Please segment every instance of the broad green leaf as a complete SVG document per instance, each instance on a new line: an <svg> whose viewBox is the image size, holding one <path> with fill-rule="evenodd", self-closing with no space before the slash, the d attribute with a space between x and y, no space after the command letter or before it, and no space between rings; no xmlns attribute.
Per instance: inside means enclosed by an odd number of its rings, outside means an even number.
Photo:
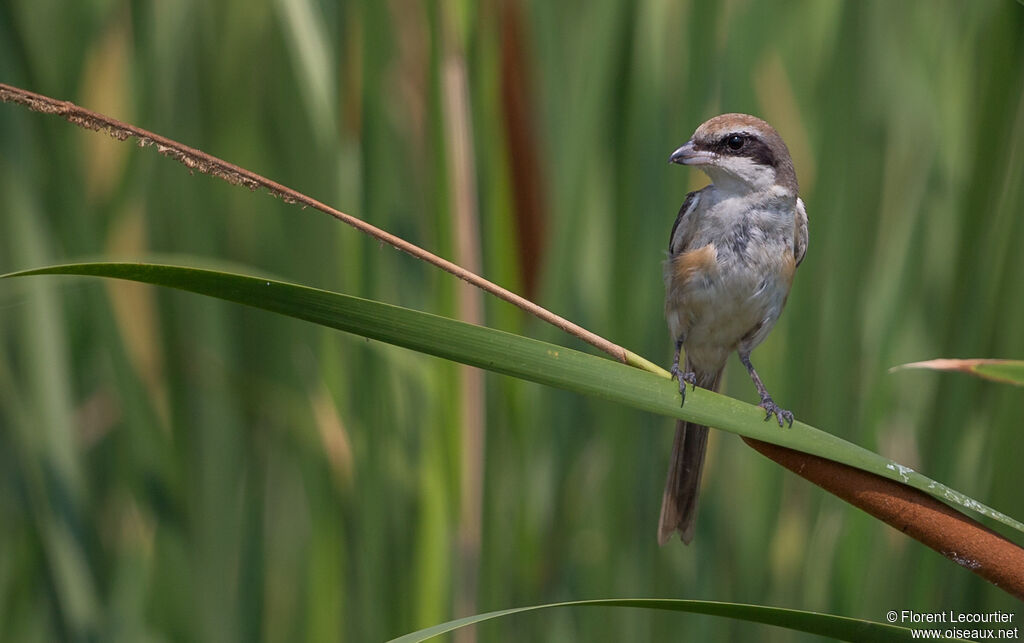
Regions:
<svg viewBox="0 0 1024 643"><path fill-rule="evenodd" d="M994 359L935 359L931 360L905 364L891 368L890 372L907 369L921 369L945 371L958 371L994 381L1024 386L1024 361L1018 360Z"/></svg>
<svg viewBox="0 0 1024 643"><path fill-rule="evenodd" d="M687 393L686 404L680 408L677 382L633 367L565 347L388 304L279 281L205 269L153 264L112 262L59 265L11 273L2 277L54 274L102 276L176 288L274 312L504 374L597 397L666 416L684 419L840 462L912 486L939 499L971 509L1024 533L1024 524L973 499L900 464L799 421L786 429L765 420L761 408L699 388Z"/></svg>
<svg viewBox="0 0 1024 643"><path fill-rule="evenodd" d="M552 608L575 607L616 607L639 608L712 615L777 626L846 641L905 641L912 640L911 630L893 625L814 612L746 604L693 600L671 599L601 599L554 603L495 611L454 620L424 629L394 639L388 643L417 643L456 629L494 619L520 613Z"/></svg>

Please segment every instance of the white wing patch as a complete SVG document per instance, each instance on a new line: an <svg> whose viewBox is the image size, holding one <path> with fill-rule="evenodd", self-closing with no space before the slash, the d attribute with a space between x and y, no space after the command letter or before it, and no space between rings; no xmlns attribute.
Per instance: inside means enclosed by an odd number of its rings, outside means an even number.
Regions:
<svg viewBox="0 0 1024 643"><path fill-rule="evenodd" d="M809 241L808 222L808 218L804 202L798 197L796 207L795 235L794 244L794 255L796 266L800 265L806 253Z"/></svg>

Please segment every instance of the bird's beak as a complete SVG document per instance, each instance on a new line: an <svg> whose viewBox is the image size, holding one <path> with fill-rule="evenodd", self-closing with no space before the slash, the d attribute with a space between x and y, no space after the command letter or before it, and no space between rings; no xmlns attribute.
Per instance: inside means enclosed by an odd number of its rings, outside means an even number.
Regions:
<svg viewBox="0 0 1024 643"><path fill-rule="evenodd" d="M708 152L695 149L693 141L691 140L674 151L670 157L668 162L678 164L696 166L710 164L714 159L713 155Z"/></svg>

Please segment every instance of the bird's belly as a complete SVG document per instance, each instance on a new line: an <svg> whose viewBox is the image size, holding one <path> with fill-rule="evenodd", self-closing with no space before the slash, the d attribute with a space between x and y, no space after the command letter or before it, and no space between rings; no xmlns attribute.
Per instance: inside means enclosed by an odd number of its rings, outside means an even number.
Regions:
<svg viewBox="0 0 1024 643"><path fill-rule="evenodd" d="M766 336L778 317L787 296L792 277L792 260L787 260L784 252L778 252L776 261L738 261L735 257L715 252L714 261L703 261L698 268L692 268L693 259L685 266L687 252L669 261L666 267L666 313L673 338L683 337L687 356L692 363L704 365L708 368L718 368L742 341L752 349Z"/></svg>

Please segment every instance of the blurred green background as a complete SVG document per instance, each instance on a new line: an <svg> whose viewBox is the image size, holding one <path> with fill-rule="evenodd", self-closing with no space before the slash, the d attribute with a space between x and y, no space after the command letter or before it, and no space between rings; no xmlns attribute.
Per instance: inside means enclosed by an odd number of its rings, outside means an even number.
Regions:
<svg viewBox="0 0 1024 643"><path fill-rule="evenodd" d="M886 371L894 364L937 357L1024 357L1024 93L1024 6L1011 0L730 2L644 0L322 1L3 0L0 4L0 81L84 105L197 147L265 175L458 261L656 362L668 363L671 347L662 315L661 263L678 204L706 178L665 161L702 120L725 111L752 112L775 124L792 150L810 218L811 244L781 322L753 358L774 396L800 419L904 463L1021 519L1022 390L950 374ZM942 557L767 461L730 435L712 432L695 544L656 547L656 526L671 437L671 421L193 295L98 279L35 278L0 283L0 640L220 641L379 640L466 614L542 602L601 597L674 597L762 603L881 620L887 610L1021 610L1018 602ZM88 257L131 258L175 253L178 263L232 262L243 269L482 323L575 347L580 343L322 215L199 175L155 154L11 105L0 106L0 272ZM480 640L808 640L788 632L701 616L590 608L513 617L478 627ZM724 391L755 402L754 387L733 359Z"/></svg>

